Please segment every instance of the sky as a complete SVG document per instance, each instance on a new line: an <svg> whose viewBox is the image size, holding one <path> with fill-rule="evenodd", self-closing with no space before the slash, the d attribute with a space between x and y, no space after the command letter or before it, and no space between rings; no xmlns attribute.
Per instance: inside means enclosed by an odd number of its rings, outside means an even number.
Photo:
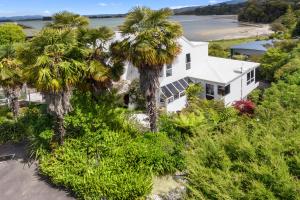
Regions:
<svg viewBox="0 0 300 200"><path fill-rule="evenodd" d="M74 12L85 15L88 14L114 14L125 13L129 11L132 7L140 5L149 7L155 9L166 7L174 8L187 6L200 5L204 5L218 3L226 1L227 0L0 0L0 16L10 16L33 15L41 15L48 16L56 12L66 10Z"/></svg>

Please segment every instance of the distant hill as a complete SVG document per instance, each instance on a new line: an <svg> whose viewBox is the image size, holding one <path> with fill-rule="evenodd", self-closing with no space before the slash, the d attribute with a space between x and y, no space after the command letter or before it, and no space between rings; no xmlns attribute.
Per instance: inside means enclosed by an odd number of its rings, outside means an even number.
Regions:
<svg viewBox="0 0 300 200"><path fill-rule="evenodd" d="M205 7L203 6L186 6L188 7L176 8L178 9L173 9L173 11L175 15L179 15L187 13L192 13L198 8Z"/></svg>
<svg viewBox="0 0 300 200"><path fill-rule="evenodd" d="M248 0L230 0L232 1L228 1L221 3L205 6L198 6L186 7L178 9L174 9L174 13L177 15L219 15L234 14L238 14L240 10L240 9L244 7L247 1Z"/></svg>
<svg viewBox="0 0 300 200"><path fill-rule="evenodd" d="M40 15L31 15L29 16L21 16L5 17L0 17L0 22L5 22L18 21L33 20L40 20L44 17Z"/></svg>
<svg viewBox="0 0 300 200"><path fill-rule="evenodd" d="M244 3L248 1L246 0L233 0L225 2L225 4L229 4L230 5ZM218 5L218 4L217 3L217 5Z"/></svg>
<svg viewBox="0 0 300 200"><path fill-rule="evenodd" d="M51 16L31 15L33 16L22 16L4 17L0 17L0 22L7 22L24 21L29 21L40 20L44 20L48 21L53 19L52 18ZM98 15L85 15L86 17L91 18L108 18L123 17L127 15L125 14L102 14Z"/></svg>

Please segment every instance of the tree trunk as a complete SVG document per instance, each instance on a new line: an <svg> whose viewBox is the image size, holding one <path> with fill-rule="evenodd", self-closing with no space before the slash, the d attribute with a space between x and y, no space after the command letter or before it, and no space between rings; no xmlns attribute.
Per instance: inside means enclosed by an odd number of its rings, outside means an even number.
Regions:
<svg viewBox="0 0 300 200"><path fill-rule="evenodd" d="M55 118L54 127L55 134L52 139L52 142L57 142L62 145L64 142L64 137L66 133L64 125L64 116L73 109L70 103L70 99L72 95L72 93L70 89L66 89L66 90L59 92L50 92L43 94L45 95L45 99L48 106L48 112Z"/></svg>
<svg viewBox="0 0 300 200"><path fill-rule="evenodd" d="M140 76L140 84L141 90L145 96L147 113L149 117L150 128L151 132L156 132L157 130L157 104L156 106L157 98L156 93L157 93L159 85L159 79L160 69L159 67L154 69L151 67L147 66L140 69L139 68Z"/></svg>
<svg viewBox="0 0 300 200"><path fill-rule="evenodd" d="M9 88L5 89L6 95L9 100L9 106L11 109L14 117L17 118L19 115L19 107L20 109L19 100L20 92L20 88L16 87L14 88Z"/></svg>
<svg viewBox="0 0 300 200"><path fill-rule="evenodd" d="M55 134L52 140L53 142L57 142L61 145L65 144L64 143L64 139L66 131L65 132L64 121L64 117L62 116L57 116L55 120L56 120L55 123L54 127L55 131Z"/></svg>

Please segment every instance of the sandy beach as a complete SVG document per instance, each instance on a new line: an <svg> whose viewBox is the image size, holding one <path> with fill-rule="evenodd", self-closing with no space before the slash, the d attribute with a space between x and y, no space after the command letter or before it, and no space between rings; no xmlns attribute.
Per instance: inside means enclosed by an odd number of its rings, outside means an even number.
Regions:
<svg viewBox="0 0 300 200"><path fill-rule="evenodd" d="M247 38L251 37L266 36L270 35L274 32L270 30L270 25L265 24L263 25L256 25L250 24L246 25L246 24L239 27L227 28L217 29L204 31L206 30L201 30L201 32L195 33L200 37L210 37L211 39L210 41L216 40L231 39Z"/></svg>
<svg viewBox="0 0 300 200"><path fill-rule="evenodd" d="M253 24L238 22L236 15L220 15L202 16L189 15L185 16L173 16L172 20L179 22L183 26L184 32L184 36L190 40L197 41L207 41L229 39L245 38L252 37L268 35L272 34L272 31L270 29L270 25L266 24ZM94 28L101 26L106 26L110 27L115 30L117 30L117 27L123 23L124 18L112 18L108 19L91 19L91 27ZM40 30L49 22L36 20L38 21L23 21L19 23L26 27L30 27L33 29L25 29L27 36L33 36Z"/></svg>

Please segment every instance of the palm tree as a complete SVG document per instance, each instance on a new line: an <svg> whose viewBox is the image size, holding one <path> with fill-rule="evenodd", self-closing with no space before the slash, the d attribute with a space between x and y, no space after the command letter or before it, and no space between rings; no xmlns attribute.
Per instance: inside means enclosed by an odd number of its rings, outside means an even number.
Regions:
<svg viewBox="0 0 300 200"><path fill-rule="evenodd" d="M64 28L78 28L87 27L89 24L89 20L87 17L81 16L81 15L66 11L61 11L63 12L59 12L53 15L53 22L48 24L47 26L51 28L59 28L57 29Z"/></svg>
<svg viewBox="0 0 300 200"><path fill-rule="evenodd" d="M11 23L0 24L0 86L2 86L5 92L6 96L9 100L10 106L12 110L13 114L15 118L19 115L19 102L18 100L20 92L21 87L23 83L21 79L22 70L21 69L21 64L16 57L16 48L17 44L25 41L25 34L21 26Z"/></svg>
<svg viewBox="0 0 300 200"><path fill-rule="evenodd" d="M15 46L11 44L9 45L4 45L0 47L0 86L2 86L4 90L6 96L9 100L9 103L13 113L13 115L16 119L19 115L19 102L18 100L20 95L20 91L23 84L22 77L22 73L21 62L16 59L16 55Z"/></svg>
<svg viewBox="0 0 300 200"><path fill-rule="evenodd" d="M76 38L76 31L69 29L55 29L47 28L43 30L22 49L19 54L23 62L26 66L25 75L29 84L44 94L46 102L48 106L48 112L55 117L55 121L54 126L55 134L53 138L53 142L58 142L63 145L65 135L64 120L65 115L73 109L70 103L70 99L72 94L72 90L79 81L85 66L84 67L83 57Z"/></svg>
<svg viewBox="0 0 300 200"><path fill-rule="evenodd" d="M151 132L155 132L157 130L156 123L157 114L156 105L159 82L159 74L165 64L171 64L179 53L181 52L181 48L177 41L179 37L181 37L183 32L181 26L177 23L170 21L169 18L172 14L171 9L163 9L155 11L144 7L136 7L128 15L124 23L120 28L120 30L124 38L119 44L114 44L112 48L119 50L120 54L128 61L136 67L137 67L140 74L140 84L141 90L145 96L147 112L149 116Z"/></svg>
<svg viewBox="0 0 300 200"><path fill-rule="evenodd" d="M81 85L84 90L88 90L92 92L94 100L96 100L98 95L112 86L112 81L117 81L123 73L123 64L122 60L119 60L112 56L110 51L108 47L110 42L114 35L114 32L110 29L106 27L101 27L96 29L92 29L82 28L78 30L78 40L82 48L84 48L87 53L85 59L87 67L85 71L85 75Z"/></svg>

